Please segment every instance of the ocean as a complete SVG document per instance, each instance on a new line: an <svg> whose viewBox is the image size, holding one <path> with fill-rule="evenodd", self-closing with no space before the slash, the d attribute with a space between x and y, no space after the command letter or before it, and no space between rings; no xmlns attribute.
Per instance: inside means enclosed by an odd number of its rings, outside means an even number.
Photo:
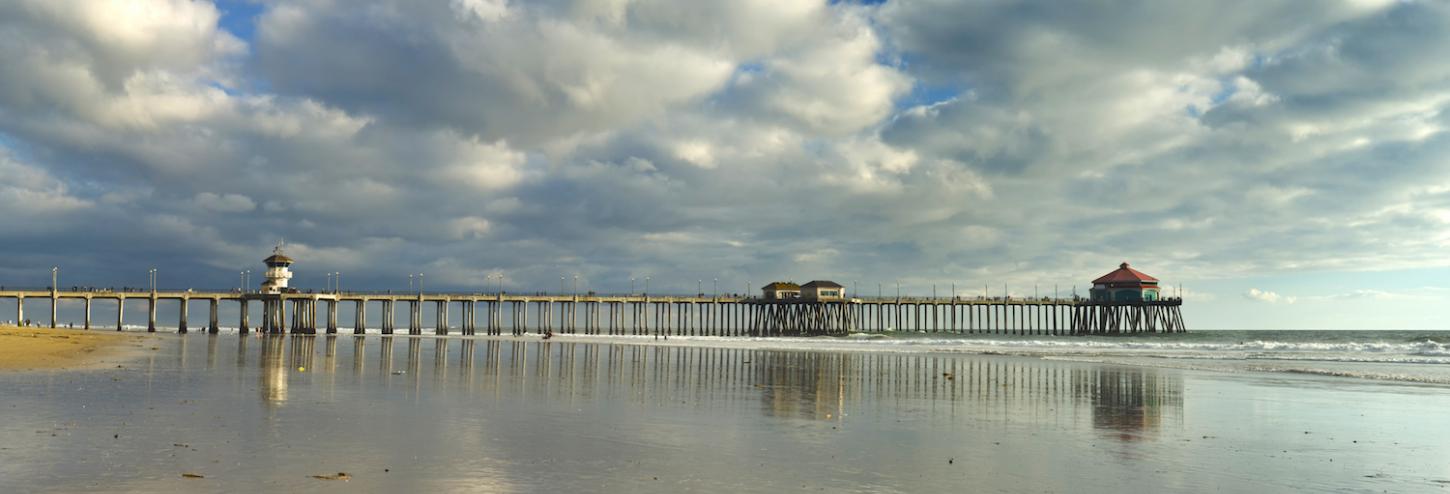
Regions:
<svg viewBox="0 0 1450 494"><path fill-rule="evenodd" d="M867 352L1012 355L1046 359L1216 371L1319 374L1350 378L1450 385L1450 331L1324 330L1200 330L1187 333L1120 336L1041 336L904 332L859 333L846 337L783 338L738 338L674 336L670 340L695 345L747 348ZM614 336L601 339L654 342L654 337Z"/></svg>

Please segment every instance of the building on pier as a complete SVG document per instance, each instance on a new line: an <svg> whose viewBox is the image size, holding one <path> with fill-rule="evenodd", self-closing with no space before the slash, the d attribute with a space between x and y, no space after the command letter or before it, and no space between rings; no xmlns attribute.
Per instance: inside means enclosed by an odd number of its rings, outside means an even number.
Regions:
<svg viewBox="0 0 1450 494"><path fill-rule="evenodd" d="M1150 302L1160 300L1159 280L1155 278L1130 267L1127 262L1122 262L1119 268L1094 280L1090 293L1090 297L1093 302Z"/></svg>
<svg viewBox="0 0 1450 494"><path fill-rule="evenodd" d="M802 286L792 282L776 281L762 287L763 298L767 300L782 300L797 299L802 296Z"/></svg>
<svg viewBox="0 0 1450 494"><path fill-rule="evenodd" d="M264 261L268 268L265 273L265 280L261 283L260 292L266 294L276 294L289 292L288 282L293 276L289 268L293 263L293 259L283 253L281 242L274 249L273 255L267 257Z"/></svg>
<svg viewBox="0 0 1450 494"><path fill-rule="evenodd" d="M828 301L835 300L842 300L844 297L844 286L832 281L824 280L814 280L801 286L801 297L808 300Z"/></svg>

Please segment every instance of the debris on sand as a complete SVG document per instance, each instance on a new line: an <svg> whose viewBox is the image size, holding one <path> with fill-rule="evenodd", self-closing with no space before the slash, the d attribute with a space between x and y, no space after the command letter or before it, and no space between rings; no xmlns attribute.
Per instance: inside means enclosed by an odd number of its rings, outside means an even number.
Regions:
<svg viewBox="0 0 1450 494"><path fill-rule="evenodd" d="M343 472L339 472L333 475L313 475L312 478L322 480L338 480L347 481L351 479L351 476L347 473Z"/></svg>
<svg viewBox="0 0 1450 494"><path fill-rule="evenodd" d="M204 475L193 473L182 473L181 476L182 478L191 479L201 479L205 478Z"/></svg>

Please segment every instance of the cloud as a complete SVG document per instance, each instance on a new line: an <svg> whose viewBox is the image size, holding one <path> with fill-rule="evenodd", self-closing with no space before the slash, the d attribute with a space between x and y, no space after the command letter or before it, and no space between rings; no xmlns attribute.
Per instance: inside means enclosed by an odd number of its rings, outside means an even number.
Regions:
<svg viewBox="0 0 1450 494"><path fill-rule="evenodd" d="M1126 10L1094 2L884 2L765 1L631 2L453 0L449 2L280 0L261 4L255 31L241 38L222 28L219 8L206 1L89 2L21 0L0 5L0 201L9 250L21 270L20 252L83 259L98 277L125 277L137 259L164 259L197 278L255 263L281 237L313 255L297 269L345 269L356 286L388 287L407 272L449 268L463 285L503 272L515 288L548 287L565 271L604 287L648 272L657 287L691 290L689 279L903 279L919 285L1081 285L1125 259L1171 284L1205 285L1214 280L1450 267L1442 253L1450 244L1450 75L1445 64L1450 8L1435 2L1323 2L1304 0L1150 3ZM218 239L179 246L155 245L144 231ZM1311 301L1252 290L1241 300Z"/></svg>
<svg viewBox="0 0 1450 494"><path fill-rule="evenodd" d="M1199 302L1211 302L1219 299L1215 293L1202 291L1184 287L1172 287L1164 291L1164 296L1181 297L1186 301L1194 303Z"/></svg>
<svg viewBox="0 0 1450 494"><path fill-rule="evenodd" d="M66 183L55 177L42 167L18 161L4 152L0 152L0 177L5 177L0 183L0 208L6 212L0 220L0 226L12 234L34 229L53 229L47 225L72 213L86 210L93 206L93 201L72 195Z"/></svg>
<svg viewBox="0 0 1450 494"><path fill-rule="evenodd" d="M201 192L195 196L194 201L198 207L216 212L233 213L249 212L256 209L256 203L247 196L229 193L219 194L208 192Z"/></svg>
<svg viewBox="0 0 1450 494"><path fill-rule="evenodd" d="M1269 291L1265 291L1255 288L1250 288L1244 295L1245 298L1256 301L1274 304L1284 303L1285 304L1294 304L1298 298L1290 296L1283 296L1275 292Z"/></svg>
<svg viewBox="0 0 1450 494"><path fill-rule="evenodd" d="M489 221L484 218L473 216L452 219L448 224L448 229L450 237L456 240L473 239L483 238L489 232L491 225Z"/></svg>
<svg viewBox="0 0 1450 494"><path fill-rule="evenodd" d="M730 1L700 8L720 15L712 29L691 30L673 7L652 2L568 7L543 3L459 2L426 4L384 0L365 10L336 9L327 3L289 3L269 10L259 19L255 66L281 91L321 100L353 112L379 115L411 125L430 126L443 125L490 140L504 139L532 145L556 137L607 130L704 97L727 82L739 58L760 51L750 43L738 43L737 30L755 27L764 40L779 36L770 29L791 29L793 17L813 15L799 8L781 8L779 19L764 20L762 9L726 8Z"/></svg>

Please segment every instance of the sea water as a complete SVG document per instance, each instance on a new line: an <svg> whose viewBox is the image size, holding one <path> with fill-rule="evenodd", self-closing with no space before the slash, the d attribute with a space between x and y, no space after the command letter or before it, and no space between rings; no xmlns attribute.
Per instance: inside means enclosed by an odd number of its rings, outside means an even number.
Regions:
<svg viewBox="0 0 1450 494"><path fill-rule="evenodd" d="M1450 331L1430 331L1206 330L1187 333L1110 336L1074 336L967 334L911 332L858 333L845 337L773 338L671 336L671 340L684 344L747 348L902 353L941 353L1015 355L1051 359L1235 372L1269 372L1319 374L1366 379L1443 384L1450 384ZM611 337L654 344L657 339L652 336Z"/></svg>
<svg viewBox="0 0 1450 494"><path fill-rule="evenodd" d="M547 492L947 492L1140 492L1441 491L1450 485L1450 386L1439 385L1439 347L1447 334L1416 332L1205 332L1139 337L1020 337L910 333L831 338L573 337L294 336L163 334L154 338L155 352L105 371L0 373L0 492L342 491Z"/></svg>

